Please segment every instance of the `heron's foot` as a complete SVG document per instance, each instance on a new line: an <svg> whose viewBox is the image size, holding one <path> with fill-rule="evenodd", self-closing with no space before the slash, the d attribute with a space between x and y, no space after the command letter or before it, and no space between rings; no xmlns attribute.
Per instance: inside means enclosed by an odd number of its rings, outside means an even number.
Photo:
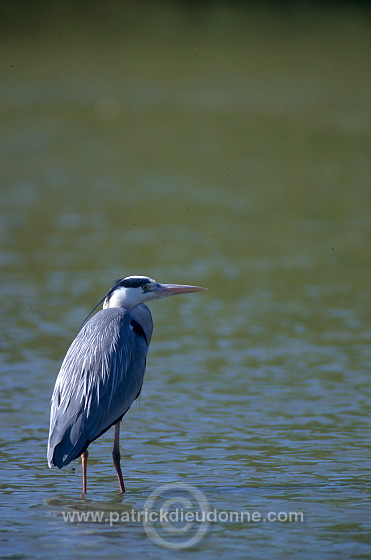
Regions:
<svg viewBox="0 0 371 560"><path fill-rule="evenodd" d="M82 473L83 479L82 492L82 496L86 495L87 481L87 463L89 454L87 450L81 455L82 459Z"/></svg>
<svg viewBox="0 0 371 560"><path fill-rule="evenodd" d="M120 487L120 493L123 494L125 493L125 486L122 474L121 466L120 464L121 456L120 451L116 448L114 448L112 454L113 459L113 463L115 467Z"/></svg>

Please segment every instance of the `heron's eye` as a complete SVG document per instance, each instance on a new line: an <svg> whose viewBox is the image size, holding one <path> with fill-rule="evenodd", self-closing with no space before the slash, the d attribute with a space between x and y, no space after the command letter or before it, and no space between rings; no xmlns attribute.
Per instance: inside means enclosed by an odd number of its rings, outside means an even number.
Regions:
<svg viewBox="0 0 371 560"><path fill-rule="evenodd" d="M148 289L148 285L146 284L145 283L142 287L143 292L146 292Z"/></svg>

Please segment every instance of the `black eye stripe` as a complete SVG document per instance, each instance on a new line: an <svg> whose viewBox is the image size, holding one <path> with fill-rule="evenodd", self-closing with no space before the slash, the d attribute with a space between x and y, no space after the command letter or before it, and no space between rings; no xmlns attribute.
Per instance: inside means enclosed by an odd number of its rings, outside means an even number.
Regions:
<svg viewBox="0 0 371 560"><path fill-rule="evenodd" d="M115 286L115 288L121 286L127 288L135 288L140 287L152 281L149 278L145 277L135 277L133 278L125 278L118 282Z"/></svg>

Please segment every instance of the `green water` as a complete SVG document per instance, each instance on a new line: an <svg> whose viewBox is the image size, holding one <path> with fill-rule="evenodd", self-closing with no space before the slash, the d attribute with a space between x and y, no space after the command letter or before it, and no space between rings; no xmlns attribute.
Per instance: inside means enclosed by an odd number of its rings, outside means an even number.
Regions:
<svg viewBox="0 0 371 560"><path fill-rule="evenodd" d="M314 7L310 4L256 9L239 4L198 5L166 4L125 7L110 3L103 15L94 4L87 12L38 3L36 12L27 11L1 34L1 159L1 380L2 558L130 558L140 554L150 558L190 557L364 559L371 557L370 514L370 262L371 224L369 92L370 31L365 5ZM88 495L82 500L80 462L62 471L48 470L46 456L50 397L61 361L83 318L119 276L144 273L159 281L206 285L209 291L153 303L154 332L141 399L123 420L121 442L127 495L121 500L111 460L112 432L90 446ZM218 511L302 512L304 522L211 522L205 537L188 551L163 549L146 536L142 523L65 522L65 511L127 512L142 509L150 493L163 484L178 482L196 487Z"/></svg>

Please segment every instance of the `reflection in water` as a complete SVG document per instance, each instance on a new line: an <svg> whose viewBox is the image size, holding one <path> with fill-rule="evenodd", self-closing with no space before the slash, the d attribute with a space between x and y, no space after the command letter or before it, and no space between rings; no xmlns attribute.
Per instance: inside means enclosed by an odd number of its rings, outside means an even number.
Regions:
<svg viewBox="0 0 371 560"><path fill-rule="evenodd" d="M37 2L12 22L3 15L0 54L3 71L0 93L3 129L1 178L2 352L2 449L5 554L47 559L51 555L121 558L123 551L155 559L160 551L146 537L142 526L65 522L62 511L125 511L142 508L151 491L165 483L185 482L201 489L212 506L221 510L304 511L305 524L214 524L206 544L191 552L206 557L233 547L233 557L313 558L370 556L368 509L369 353L370 198L367 112L369 30L362 6L309 7L255 9L238 5L193 6L176 4L145 8L110 3L103 15L93 3L62 7ZM123 467L131 488L123 503L111 488L116 483L110 459L112 433L95 443L89 474L92 486L84 502L80 496L80 465L57 473L46 468L46 449L50 395L63 357L83 318L115 278L142 273L163 281L198 283L209 287L206 297L165 303L154 308L155 328L141 400L124 419L122 449Z"/></svg>

